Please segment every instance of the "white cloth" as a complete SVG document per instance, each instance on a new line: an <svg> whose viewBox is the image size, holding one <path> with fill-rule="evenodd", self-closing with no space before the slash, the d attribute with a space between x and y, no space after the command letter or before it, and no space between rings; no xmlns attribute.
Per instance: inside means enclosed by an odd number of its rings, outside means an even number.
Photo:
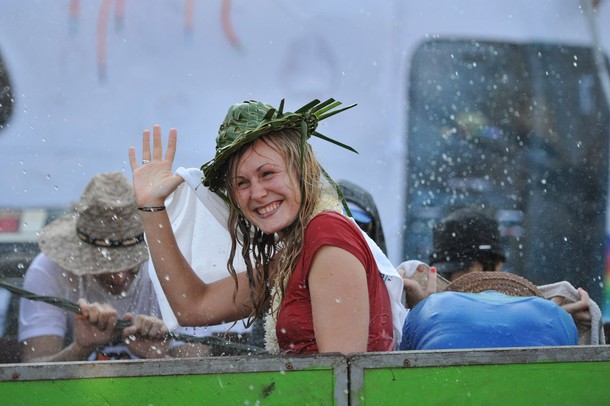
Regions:
<svg viewBox="0 0 610 406"><path fill-rule="evenodd" d="M169 196L165 203L170 221L179 247L183 255L198 276L207 283L229 276L227 265L231 245L230 236L227 230L228 211L223 201L201 184L202 172L196 168L185 169L181 167L176 170L176 174L185 179L185 183ZM170 330L174 330L180 327L176 318L162 289L153 265L150 260L150 277L156 290L163 319ZM245 328L242 322L235 323L229 322L223 324L187 330L190 335L204 336L214 333L226 333L232 325L231 332L240 333L251 330ZM242 259L237 257L235 265L238 272L245 269L243 262L236 262Z"/></svg>
<svg viewBox="0 0 610 406"><path fill-rule="evenodd" d="M138 314L152 315L156 317L160 317L160 312L155 291L148 276L145 263L133 281L125 295L111 295L98 283L89 276L75 276L66 271L42 253L35 257L25 274L23 288L39 295L59 297L75 302L80 298L84 298L89 302L108 303L116 309L120 319L127 312ZM34 337L50 335L64 337L67 345L73 341L74 323L74 315L50 304L21 298L19 314L19 342ZM127 353L133 358L138 358L130 353L122 340L118 339L115 343L112 343L99 350L106 354L116 354ZM93 359L95 352L88 358Z"/></svg>
<svg viewBox="0 0 610 406"><path fill-rule="evenodd" d="M393 333L395 344L397 350L402 340L402 333L404 322L406 318L407 312L402 300L404 286L402 278L395 267L375 242L368 234L358 227L365 238L373 254L380 272L382 274L389 296L392 310L393 328ZM353 218L351 220L355 222Z"/></svg>
<svg viewBox="0 0 610 406"><path fill-rule="evenodd" d="M582 326L577 325L580 345L605 345L605 336L603 326L601 309L594 301L590 299L589 304L589 309L592 319L590 328L585 328ZM577 302L580 298L578 291L572 284L566 281L562 281L551 284L537 286L545 298L549 299L556 296L564 297L566 300L565 304Z"/></svg>

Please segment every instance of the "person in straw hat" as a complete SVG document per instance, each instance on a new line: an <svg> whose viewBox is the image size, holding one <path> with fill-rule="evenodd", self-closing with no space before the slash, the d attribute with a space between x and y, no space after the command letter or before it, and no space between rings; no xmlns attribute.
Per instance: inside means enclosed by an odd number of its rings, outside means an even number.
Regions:
<svg viewBox="0 0 610 406"><path fill-rule="evenodd" d="M307 139L313 136L350 148L318 133L316 129L318 122L350 107L335 109L340 103L330 100L320 103L317 99L294 112L284 112L282 100L278 109L258 101L248 101L231 106L218 132L215 157L202 166L204 189L217 196L228 208L228 230L231 235L232 247L227 266L231 276L207 284L199 278L177 248L164 205L165 200L185 179L171 172L178 139L176 129L170 129L165 155L160 127L155 125L152 132L144 130L141 165L136 157L135 148L129 148L136 200L141 211L152 260L163 290L182 325L212 325L232 320L265 318L265 346L270 353L305 354L332 352L345 353L390 350L394 348L394 332L403 326L394 320L390 295L380 268L365 236L355 223L343 215L338 188L318 162ZM246 272L236 272L232 262L237 255L246 263ZM402 292L402 281L394 268L390 266L398 286L398 301Z"/></svg>
<svg viewBox="0 0 610 406"><path fill-rule="evenodd" d="M22 344L22 362L93 360L121 358L157 358L166 356L170 342L167 337L168 330L160 318L156 294L146 271L148 252L143 233L143 225L135 204L132 186L123 174L117 172L98 174L91 179L73 211L51 222L40 231L38 241L41 252L33 261L25 274L24 288L37 294L64 298L77 303L83 314L74 315L49 304L21 298L19 322L19 339ZM117 320L121 317L132 322L131 326L121 330L115 328Z"/></svg>
<svg viewBox="0 0 610 406"><path fill-rule="evenodd" d="M529 281L517 275L504 272L471 272L453 281L440 293L433 294L417 304L408 314L405 322L400 350L409 350L516 347L577 345L578 341L578 333L573 318L563 309L552 301L544 299L539 289Z"/></svg>

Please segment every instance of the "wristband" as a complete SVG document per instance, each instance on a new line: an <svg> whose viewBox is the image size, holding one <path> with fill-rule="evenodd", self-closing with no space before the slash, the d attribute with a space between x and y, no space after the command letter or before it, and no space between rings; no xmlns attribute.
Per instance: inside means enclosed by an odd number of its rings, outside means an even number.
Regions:
<svg viewBox="0 0 610 406"><path fill-rule="evenodd" d="M154 212L163 211L167 208L164 206L145 206L143 207L138 207L139 212L140 211L149 212Z"/></svg>

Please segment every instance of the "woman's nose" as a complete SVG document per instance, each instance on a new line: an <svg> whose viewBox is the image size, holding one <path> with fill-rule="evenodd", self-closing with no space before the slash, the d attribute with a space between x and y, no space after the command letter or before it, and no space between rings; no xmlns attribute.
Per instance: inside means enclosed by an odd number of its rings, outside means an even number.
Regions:
<svg viewBox="0 0 610 406"><path fill-rule="evenodd" d="M258 200L259 200L267 195L267 193L266 189L262 183L257 180L256 180L251 183L251 190L252 198Z"/></svg>

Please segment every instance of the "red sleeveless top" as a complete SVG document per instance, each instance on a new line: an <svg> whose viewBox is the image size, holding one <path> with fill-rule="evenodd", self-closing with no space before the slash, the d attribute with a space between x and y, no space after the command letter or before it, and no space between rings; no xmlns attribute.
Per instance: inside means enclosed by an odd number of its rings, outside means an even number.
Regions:
<svg viewBox="0 0 610 406"><path fill-rule="evenodd" d="M355 224L341 214L334 212L325 212L315 216L306 226L303 250L287 286L285 297L280 305L276 329L280 351L285 354L310 354L319 352L314 334L311 301L308 278L312 261L318 249L326 245L334 246L348 251L359 259L366 271L368 286L370 321L367 351L390 351L394 348L391 306L388 292L368 244Z"/></svg>

